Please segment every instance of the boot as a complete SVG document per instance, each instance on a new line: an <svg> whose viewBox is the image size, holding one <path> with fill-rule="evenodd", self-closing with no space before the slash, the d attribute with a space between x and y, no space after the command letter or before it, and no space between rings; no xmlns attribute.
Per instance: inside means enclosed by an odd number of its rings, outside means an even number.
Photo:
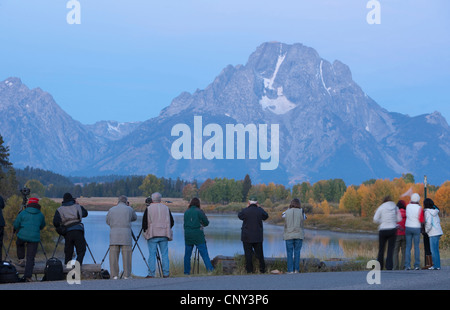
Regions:
<svg viewBox="0 0 450 310"><path fill-rule="evenodd" d="M432 257L431 255L425 255L425 266L421 269L428 269L433 266Z"/></svg>

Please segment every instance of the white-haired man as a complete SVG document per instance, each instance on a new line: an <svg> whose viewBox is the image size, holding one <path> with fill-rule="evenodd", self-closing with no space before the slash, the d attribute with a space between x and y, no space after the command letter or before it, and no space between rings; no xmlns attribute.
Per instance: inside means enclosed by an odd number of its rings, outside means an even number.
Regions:
<svg viewBox="0 0 450 310"><path fill-rule="evenodd" d="M160 193L157 192L152 194L152 202L146 209L144 213L142 227L144 234L144 236L147 241L149 253L148 263L149 267L147 278L151 278L155 277L157 248L159 246L163 277L169 277L169 271L168 241L171 241L173 237L172 229L174 222L172 215L168 207L161 202L162 197Z"/></svg>
<svg viewBox="0 0 450 310"><path fill-rule="evenodd" d="M124 273L123 276L125 280L131 276L132 264L132 239L131 222L136 220L137 216L135 212L128 204L128 197L121 195L118 200L118 204L110 209L107 214L106 222L110 227L110 253L109 258L110 262L111 276L114 279L118 279L119 267L118 268L119 253L122 252L122 257Z"/></svg>

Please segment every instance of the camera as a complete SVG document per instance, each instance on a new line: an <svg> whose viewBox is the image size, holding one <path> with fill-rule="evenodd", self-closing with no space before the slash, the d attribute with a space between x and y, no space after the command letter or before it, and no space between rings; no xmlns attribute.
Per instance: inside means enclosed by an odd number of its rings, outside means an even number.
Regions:
<svg viewBox="0 0 450 310"><path fill-rule="evenodd" d="M20 190L21 194L26 197L27 196L29 196L31 191L30 192L30 188L25 187L21 189Z"/></svg>

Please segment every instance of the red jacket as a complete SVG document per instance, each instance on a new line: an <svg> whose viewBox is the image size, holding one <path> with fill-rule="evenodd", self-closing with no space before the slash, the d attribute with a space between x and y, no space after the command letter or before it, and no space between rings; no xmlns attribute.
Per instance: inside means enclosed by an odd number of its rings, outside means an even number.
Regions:
<svg viewBox="0 0 450 310"><path fill-rule="evenodd" d="M405 235L405 230L406 214L406 210L402 208L399 208L400 213L402 217L402 219L401 221L397 223L397 235Z"/></svg>

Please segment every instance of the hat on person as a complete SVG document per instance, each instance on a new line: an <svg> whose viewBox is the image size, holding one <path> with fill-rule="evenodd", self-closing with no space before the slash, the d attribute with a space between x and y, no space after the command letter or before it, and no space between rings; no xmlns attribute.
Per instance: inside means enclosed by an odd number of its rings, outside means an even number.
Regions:
<svg viewBox="0 0 450 310"><path fill-rule="evenodd" d="M250 204L257 204L258 202L258 200L256 196L250 196L249 201Z"/></svg>
<svg viewBox="0 0 450 310"><path fill-rule="evenodd" d="M39 199L35 197L32 197L28 199L28 204L37 204L39 203Z"/></svg>
<svg viewBox="0 0 450 310"><path fill-rule="evenodd" d="M419 194L415 193L411 195L411 202L414 203L418 203L420 201L420 197Z"/></svg>
<svg viewBox="0 0 450 310"><path fill-rule="evenodd" d="M65 193L63 197L63 203L72 201L76 201L75 200L71 194L69 193Z"/></svg>

